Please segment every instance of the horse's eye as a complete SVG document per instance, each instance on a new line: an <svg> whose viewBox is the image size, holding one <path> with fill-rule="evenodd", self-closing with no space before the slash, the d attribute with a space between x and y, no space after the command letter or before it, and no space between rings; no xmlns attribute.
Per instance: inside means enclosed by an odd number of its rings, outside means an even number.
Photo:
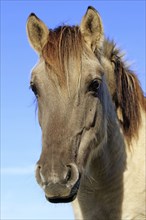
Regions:
<svg viewBox="0 0 146 220"><path fill-rule="evenodd" d="M90 84L88 88L88 91L92 92L95 96L96 95L99 89L101 82L102 81L98 79L94 79Z"/></svg>
<svg viewBox="0 0 146 220"><path fill-rule="evenodd" d="M30 87L33 92L34 93L37 98L38 96L38 92L35 84L34 83L30 83Z"/></svg>

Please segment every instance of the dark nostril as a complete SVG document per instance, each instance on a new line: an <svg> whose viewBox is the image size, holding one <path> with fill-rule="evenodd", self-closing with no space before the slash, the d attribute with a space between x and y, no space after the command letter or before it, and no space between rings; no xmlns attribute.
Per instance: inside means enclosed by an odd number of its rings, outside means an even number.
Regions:
<svg viewBox="0 0 146 220"><path fill-rule="evenodd" d="M67 165L68 171L67 169L67 174L65 179L67 183L71 178L71 166L69 165Z"/></svg>
<svg viewBox="0 0 146 220"><path fill-rule="evenodd" d="M40 171L42 167L39 163L38 166L37 166Z"/></svg>
<svg viewBox="0 0 146 220"><path fill-rule="evenodd" d="M76 164L72 163L68 165L67 164L68 172L67 170L66 180L68 183L69 184L74 185L79 179L79 172L77 167Z"/></svg>

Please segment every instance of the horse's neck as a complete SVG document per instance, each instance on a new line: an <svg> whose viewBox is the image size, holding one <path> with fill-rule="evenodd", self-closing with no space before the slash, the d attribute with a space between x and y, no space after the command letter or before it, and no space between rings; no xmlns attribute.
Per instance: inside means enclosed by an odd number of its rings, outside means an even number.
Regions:
<svg viewBox="0 0 146 220"><path fill-rule="evenodd" d="M130 148L123 141L123 136L116 123L113 124L113 133L111 130L111 137L109 133L107 144L103 146L103 149L97 157L92 160L88 169L88 173L82 180L78 196L73 205L75 213L76 219L86 219L91 220L96 219L103 220L107 219L111 220L116 219L145 219L145 192L145 165L144 167L146 141L145 137L146 125L146 115L144 111L141 111L142 118L138 136L138 138L132 140Z"/></svg>
<svg viewBox="0 0 146 220"><path fill-rule="evenodd" d="M107 141L101 148L96 157L91 161L89 169L88 175L94 178L98 184L101 183L101 187L102 189L104 185L110 190L109 186L111 185L111 182L116 181L123 176L123 173L126 167L126 157L125 146L124 137L121 131L117 122L113 122L112 127L111 129L110 127L110 134L108 134Z"/></svg>
<svg viewBox="0 0 146 220"><path fill-rule="evenodd" d="M145 137L146 131L146 112L142 110L141 111L141 123L140 125L138 134L138 138L134 138L131 143L130 149L129 151L126 147L127 153L127 168L124 174L123 182L124 186L124 193L122 209L122 215L123 219L145 219L146 217L146 212L145 207L146 203L145 196L146 191L145 178L146 169L145 167L146 149L145 151L146 143L146 135Z"/></svg>
<svg viewBox="0 0 146 220"><path fill-rule="evenodd" d="M91 220L92 219L106 220L104 219L120 219L121 207L123 191L123 173L125 169L125 165L126 157L123 136L119 128L117 121L113 121L112 127L110 130L110 134L108 134L107 143L101 148L100 152L98 152L97 156L92 159L85 175L82 179L80 189L78 194L78 198L74 204L79 203L80 209L79 216L76 217L78 218Z"/></svg>

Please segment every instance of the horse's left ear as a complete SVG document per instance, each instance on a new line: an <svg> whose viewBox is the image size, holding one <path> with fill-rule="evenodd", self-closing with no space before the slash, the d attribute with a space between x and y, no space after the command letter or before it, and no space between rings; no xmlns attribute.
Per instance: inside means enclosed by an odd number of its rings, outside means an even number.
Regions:
<svg viewBox="0 0 146 220"><path fill-rule="evenodd" d="M100 48L102 46L104 37L102 22L100 16L96 10L93 7L89 6L85 15L82 20L80 27L81 32L87 44L91 47L94 52L95 48Z"/></svg>
<svg viewBox="0 0 146 220"><path fill-rule="evenodd" d="M49 35L49 31L46 25L33 13L28 17L27 26L27 32L28 38L30 42L30 43L34 50L36 50L40 55L41 53L41 52L44 46L47 41Z"/></svg>

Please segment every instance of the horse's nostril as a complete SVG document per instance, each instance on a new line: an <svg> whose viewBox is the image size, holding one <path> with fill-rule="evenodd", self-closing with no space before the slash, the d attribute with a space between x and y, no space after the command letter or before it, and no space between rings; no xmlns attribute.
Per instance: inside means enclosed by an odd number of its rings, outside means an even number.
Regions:
<svg viewBox="0 0 146 220"><path fill-rule="evenodd" d="M65 179L67 183L71 178L71 166L69 165L67 165L68 170L67 173L66 178Z"/></svg>
<svg viewBox="0 0 146 220"><path fill-rule="evenodd" d="M67 165L66 164L67 169L65 178L64 181L65 179L65 184L68 184L66 183L73 185L76 183L79 178L79 172L76 165L72 163Z"/></svg>
<svg viewBox="0 0 146 220"><path fill-rule="evenodd" d="M42 168L40 164L38 164L38 169L41 170L41 168Z"/></svg>

